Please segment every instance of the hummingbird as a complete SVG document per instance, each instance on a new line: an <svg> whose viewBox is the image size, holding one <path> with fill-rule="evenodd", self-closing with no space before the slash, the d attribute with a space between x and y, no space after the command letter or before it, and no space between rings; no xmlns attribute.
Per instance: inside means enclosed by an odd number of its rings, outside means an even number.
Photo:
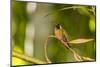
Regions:
<svg viewBox="0 0 100 67"><path fill-rule="evenodd" d="M67 44L68 47L70 47L70 46L68 42L68 38L67 40L66 34L64 30L60 24L57 24L55 27L54 33L55 33L56 38L60 40L61 41L62 41Z"/></svg>

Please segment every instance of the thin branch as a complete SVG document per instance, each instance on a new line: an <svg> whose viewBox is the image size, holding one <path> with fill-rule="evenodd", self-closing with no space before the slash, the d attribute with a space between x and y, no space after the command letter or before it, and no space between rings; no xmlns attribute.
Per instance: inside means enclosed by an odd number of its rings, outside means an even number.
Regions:
<svg viewBox="0 0 100 67"><path fill-rule="evenodd" d="M69 7L66 7L58 10L53 13L54 14L63 10L75 9L80 8L84 8L81 6L73 6ZM45 17L49 16L47 15L52 15L52 13L48 13Z"/></svg>
<svg viewBox="0 0 100 67"><path fill-rule="evenodd" d="M28 56L24 55L16 51L12 51L12 56L17 57L26 61L30 62L34 64L46 64L48 62L42 61L41 60Z"/></svg>
<svg viewBox="0 0 100 67"><path fill-rule="evenodd" d="M82 57L84 60L89 61L94 61L96 60L88 57Z"/></svg>
<svg viewBox="0 0 100 67"><path fill-rule="evenodd" d="M68 49L73 53L74 57L76 60L77 61L94 61L94 59L87 57L80 56L77 52L70 47L69 47L67 43L61 40L61 41L67 49Z"/></svg>
<svg viewBox="0 0 100 67"><path fill-rule="evenodd" d="M48 38L47 38L45 43L44 46L45 58L48 63L51 63L50 59L48 58L47 51L47 46L49 38L52 38L50 37L55 38L55 36L51 35L52 36L48 36Z"/></svg>
<svg viewBox="0 0 100 67"><path fill-rule="evenodd" d="M48 57L47 52L47 45L49 38L53 38L52 37L57 39L63 43L66 48L70 50L73 54L73 55L76 60L76 61L80 62L78 61L85 61L83 60L91 61L95 60L88 57L83 57L81 56L74 50L68 45L69 43L62 41L64 40L59 40L56 36L52 35L48 37L44 45L45 55L46 60L48 63L52 63L51 62ZM89 41L91 40L85 40L85 42Z"/></svg>
<svg viewBox="0 0 100 67"><path fill-rule="evenodd" d="M60 40L64 45L64 46L68 49L73 53L74 57L77 61L82 61L82 59L80 55L70 47L69 47L67 43L62 40ZM45 57L47 62L50 63L51 63L50 59L48 58L47 51L47 45L49 38L55 38L59 40L60 39L56 38L57 37L52 35L48 37L44 45Z"/></svg>
<svg viewBox="0 0 100 67"><path fill-rule="evenodd" d="M84 8L81 6L70 6L72 7L67 7L60 9L60 11L63 10L73 9L80 8Z"/></svg>
<svg viewBox="0 0 100 67"><path fill-rule="evenodd" d="M69 47L67 43L61 40L61 41L67 49L68 49L73 53L74 57L77 61L82 61L82 59L80 55L74 50L70 47Z"/></svg>

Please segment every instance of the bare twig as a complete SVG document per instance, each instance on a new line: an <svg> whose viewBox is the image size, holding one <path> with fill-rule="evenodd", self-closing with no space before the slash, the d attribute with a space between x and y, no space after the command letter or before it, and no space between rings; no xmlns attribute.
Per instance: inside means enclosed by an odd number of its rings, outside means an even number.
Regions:
<svg viewBox="0 0 100 67"><path fill-rule="evenodd" d="M75 9L82 8L84 7L80 6L72 6L70 7L65 7L61 9L60 9L53 13L54 14L63 10ZM49 16L47 15L52 15L52 13L48 13L45 17Z"/></svg>
<svg viewBox="0 0 100 67"><path fill-rule="evenodd" d="M69 43L64 42L63 40L59 40L56 36L52 35L48 37L44 45L45 55L46 61L49 63L51 63L50 59L48 58L47 51L47 45L49 38L55 38L62 42L66 48L70 50L73 54L74 57L76 61L81 61L88 60L86 61L91 61L95 60L88 57L84 57L80 56L77 52L68 45ZM74 42L81 43L83 43L94 40L92 39L78 39L71 41L71 43L76 43ZM80 42L80 41L81 41L82 42Z"/></svg>
<svg viewBox="0 0 100 67"><path fill-rule="evenodd" d="M63 41L61 41L67 49L68 49L73 53L74 57L76 60L77 61L94 61L94 59L87 57L80 56L77 52L67 45L67 43Z"/></svg>
<svg viewBox="0 0 100 67"><path fill-rule="evenodd" d="M12 51L12 56L17 57L26 61L30 62L34 64L46 64L48 62L42 61L41 60L28 56L24 55L16 51Z"/></svg>
<svg viewBox="0 0 100 67"><path fill-rule="evenodd" d="M89 61L94 61L96 60L88 57L82 57L84 60Z"/></svg>
<svg viewBox="0 0 100 67"><path fill-rule="evenodd" d="M60 40L64 45L64 46L68 49L73 53L74 57L77 61L82 61L82 58L81 57L77 52L67 45L67 43L62 40ZM45 57L47 62L50 63L51 63L50 59L48 58L47 51L47 45L49 38L55 38L59 40L60 39L56 38L56 36L51 35L50 37L49 35L44 45Z"/></svg>
<svg viewBox="0 0 100 67"><path fill-rule="evenodd" d="M74 57L77 61L82 61L82 59L80 55L74 50L70 47L69 47L67 43L61 40L61 41L67 49L68 49L73 53Z"/></svg>
<svg viewBox="0 0 100 67"><path fill-rule="evenodd" d="M70 7L66 7L59 10L62 11L60 10L65 10L72 9L83 8L82 6L72 6Z"/></svg>
<svg viewBox="0 0 100 67"><path fill-rule="evenodd" d="M52 36L48 36L48 38L47 38L45 43L44 46L45 58L48 63L51 63L50 59L48 58L47 51L47 45L49 38L52 38L50 37L55 38L55 36L51 35Z"/></svg>

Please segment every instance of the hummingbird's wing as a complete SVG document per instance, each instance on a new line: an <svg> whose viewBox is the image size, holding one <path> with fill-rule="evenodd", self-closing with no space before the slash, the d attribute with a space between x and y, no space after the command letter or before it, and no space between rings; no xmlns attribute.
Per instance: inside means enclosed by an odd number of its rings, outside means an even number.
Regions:
<svg viewBox="0 0 100 67"><path fill-rule="evenodd" d="M63 33L65 36L65 37L67 40L69 42L68 38L69 40L67 32L63 29Z"/></svg>
<svg viewBox="0 0 100 67"><path fill-rule="evenodd" d="M63 35L64 33L63 37L63 41L66 42L69 47L71 47L69 43L68 36L68 35L64 29L63 30Z"/></svg>

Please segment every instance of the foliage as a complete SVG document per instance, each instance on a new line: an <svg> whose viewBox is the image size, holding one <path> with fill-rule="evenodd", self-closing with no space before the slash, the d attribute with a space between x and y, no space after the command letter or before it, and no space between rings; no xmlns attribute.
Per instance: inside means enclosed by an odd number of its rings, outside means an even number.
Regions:
<svg viewBox="0 0 100 67"><path fill-rule="evenodd" d="M95 55L96 51L95 44L96 34L95 30L96 31L95 27L96 23L95 15L95 6L81 5L62 4L55 4L39 3L35 3L37 4L36 11L30 15L28 15L26 7L28 2L20 2L13 0L12 1L12 8L11 13L12 11L12 62L19 61L21 62L19 63L12 63L12 65L16 65L39 64L43 64L40 62L47 63L51 63L68 62L74 62L78 61L76 59L81 57L83 62L85 59L85 61L89 60L90 61L94 61L96 57ZM35 30L35 34L34 39L31 40L34 42L34 56L30 58L36 58L35 59L35 60L33 59L32 62L35 61L36 61L36 63L31 63L29 62L32 60L26 59L26 57L29 58L31 57L26 55L25 52L24 45L25 47L26 30L27 26L30 22L30 20L34 24ZM68 35L68 39L71 46L71 50L76 52L70 52L70 49L66 49L63 42L55 38L54 31L55 24L61 24ZM45 41L47 42L46 44L47 46L43 46L45 45ZM39 60L38 63L36 60L38 59ZM49 35L51 39L48 38ZM23 60L23 56L25 56L24 58ZM29 47L28 51L30 49ZM15 53L13 53L14 52L15 50ZM33 19L31 20L29 19ZM33 31L32 29L31 31ZM31 35L30 37L32 37ZM43 48L45 47L45 49ZM20 58L19 56L20 54ZM16 58L17 60L15 60ZM45 54L46 53L48 54ZM14 57L15 56L17 57Z"/></svg>

